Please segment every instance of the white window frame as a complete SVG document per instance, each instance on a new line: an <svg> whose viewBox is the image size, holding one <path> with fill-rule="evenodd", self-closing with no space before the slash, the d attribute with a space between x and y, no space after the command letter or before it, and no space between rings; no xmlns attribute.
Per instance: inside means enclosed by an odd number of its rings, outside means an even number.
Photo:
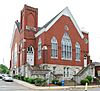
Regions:
<svg viewBox="0 0 100 91"><path fill-rule="evenodd" d="M42 43L41 38L39 38L38 45L38 59L41 59L42 55L41 57L42 53L41 55L42 51Z"/></svg>
<svg viewBox="0 0 100 91"><path fill-rule="evenodd" d="M54 37L52 37L51 42L51 58L56 58L57 60L58 56L58 46L57 39Z"/></svg>
<svg viewBox="0 0 100 91"><path fill-rule="evenodd" d="M76 61L80 61L80 45L77 41L75 45L76 53Z"/></svg>
<svg viewBox="0 0 100 91"><path fill-rule="evenodd" d="M65 60L72 60L72 45L71 40L67 32L65 32L62 38L61 44L62 46L62 59ZM70 49L69 50L69 48L70 48ZM68 55L69 54L71 55Z"/></svg>

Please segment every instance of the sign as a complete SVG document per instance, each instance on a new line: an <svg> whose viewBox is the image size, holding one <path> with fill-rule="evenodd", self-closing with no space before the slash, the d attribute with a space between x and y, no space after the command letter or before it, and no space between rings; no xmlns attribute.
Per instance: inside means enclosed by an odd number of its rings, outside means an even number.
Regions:
<svg viewBox="0 0 100 91"><path fill-rule="evenodd" d="M27 26L26 27L27 30L31 30L36 31L36 28L35 27Z"/></svg>

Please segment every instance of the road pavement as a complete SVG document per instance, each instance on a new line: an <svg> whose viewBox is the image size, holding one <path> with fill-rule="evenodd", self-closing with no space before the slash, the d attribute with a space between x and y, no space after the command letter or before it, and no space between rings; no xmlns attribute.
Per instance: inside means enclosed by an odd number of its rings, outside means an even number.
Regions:
<svg viewBox="0 0 100 91"><path fill-rule="evenodd" d="M16 82L6 82L0 79L0 91L86 91L84 89L74 89L76 88L73 89L69 88L71 89L66 88L68 89L50 89L52 88L48 89L40 89L36 90L36 88L34 89L35 88L31 89L33 88L29 88L20 84ZM88 90L87 91L100 91L100 88L88 88Z"/></svg>
<svg viewBox="0 0 100 91"><path fill-rule="evenodd" d="M6 82L0 79L0 91L34 91L31 89L26 87L15 82Z"/></svg>

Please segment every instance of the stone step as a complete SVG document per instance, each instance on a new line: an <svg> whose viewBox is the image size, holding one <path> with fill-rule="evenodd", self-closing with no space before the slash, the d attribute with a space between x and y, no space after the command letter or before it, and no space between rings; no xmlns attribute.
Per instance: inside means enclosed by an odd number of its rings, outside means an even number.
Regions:
<svg viewBox="0 0 100 91"><path fill-rule="evenodd" d="M77 83L73 80L65 80L65 86L75 86L76 84Z"/></svg>

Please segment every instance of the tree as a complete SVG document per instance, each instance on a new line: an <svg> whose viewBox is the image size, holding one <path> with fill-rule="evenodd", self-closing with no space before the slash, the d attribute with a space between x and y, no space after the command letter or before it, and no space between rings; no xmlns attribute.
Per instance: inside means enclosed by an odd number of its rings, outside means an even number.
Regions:
<svg viewBox="0 0 100 91"><path fill-rule="evenodd" d="M9 69L7 68L8 67L2 64L0 64L0 73L7 73L8 74L9 73Z"/></svg>

